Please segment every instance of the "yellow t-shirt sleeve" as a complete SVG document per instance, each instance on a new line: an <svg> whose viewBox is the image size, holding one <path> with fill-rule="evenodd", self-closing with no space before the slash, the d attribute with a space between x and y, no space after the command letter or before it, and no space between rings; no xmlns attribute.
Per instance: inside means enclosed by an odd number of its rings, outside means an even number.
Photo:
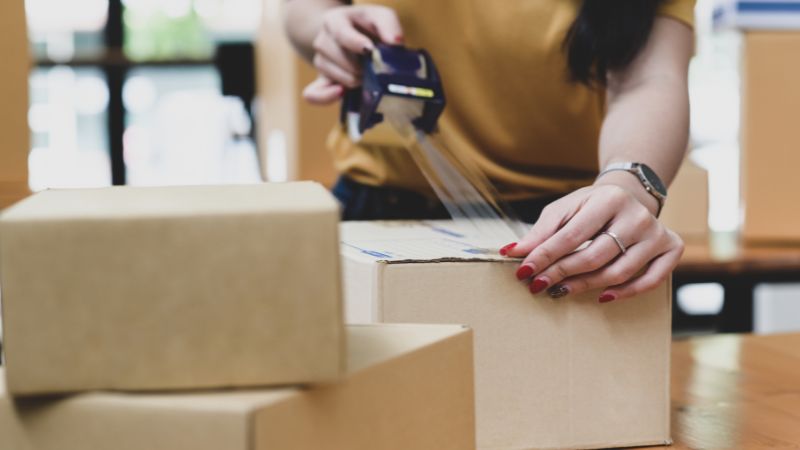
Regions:
<svg viewBox="0 0 800 450"><path fill-rule="evenodd" d="M680 21L691 27L694 27L694 11L696 0L668 0L659 8L659 14L662 15L671 17Z"/></svg>

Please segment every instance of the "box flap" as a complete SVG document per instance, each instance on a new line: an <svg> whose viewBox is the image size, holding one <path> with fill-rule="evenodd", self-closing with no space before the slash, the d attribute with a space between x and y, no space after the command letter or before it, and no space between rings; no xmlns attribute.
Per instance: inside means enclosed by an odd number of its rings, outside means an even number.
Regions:
<svg viewBox="0 0 800 450"><path fill-rule="evenodd" d="M366 261L394 264L399 263L481 261L508 261L509 259L498 254L499 248L509 243L483 235L479 236L469 227L453 221L373 221L369 222L346 222L341 224L340 233L342 244L342 252L344 256Z"/></svg>

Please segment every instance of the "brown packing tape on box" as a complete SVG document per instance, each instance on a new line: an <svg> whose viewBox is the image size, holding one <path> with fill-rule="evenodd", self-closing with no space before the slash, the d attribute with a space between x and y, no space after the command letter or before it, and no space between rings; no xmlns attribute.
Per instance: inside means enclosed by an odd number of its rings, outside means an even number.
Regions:
<svg viewBox="0 0 800 450"><path fill-rule="evenodd" d="M770 243L800 242L800 210L797 206L797 168L800 163L800 127L796 124L800 106L800 84L796 81L800 70L800 31L784 32L748 32L744 33L742 64L741 175L741 189L744 212L742 235L747 242Z"/></svg>
<svg viewBox="0 0 800 450"><path fill-rule="evenodd" d="M343 369L343 345L338 242L338 206L330 194L319 184L305 182L243 186L138 188L120 187L103 189L44 191L17 204L0 215L0 283L3 295L3 323L9 391L18 395L103 389L140 390L206 388L316 382L337 380Z"/></svg>
<svg viewBox="0 0 800 450"><path fill-rule="evenodd" d="M0 27L3 31L3 38L0 42L0 54L4 58L0 67L0 135L4 139L0 150L0 210L29 194L28 183L28 175L29 130L27 122L28 102L28 75L30 68L30 60L24 8L24 2L19 1L0 2Z"/></svg>
<svg viewBox="0 0 800 450"><path fill-rule="evenodd" d="M461 326L447 325L348 326L348 374L341 383L306 389L288 388L258 391L237 391L210 393L154 394L92 393L56 400L25 399L19 403L19 418L25 438L39 450L76 450L99 449L134 450L311 450L466 450L475 448L471 331Z"/></svg>
<svg viewBox="0 0 800 450"><path fill-rule="evenodd" d="M603 448L662 444L669 441L669 355L671 332L670 287L668 283L638 298L601 305L596 291L554 301L543 295L535 297L513 276L518 263L487 253L486 246L469 236L453 222L346 222L341 224L345 275L346 316L350 322L466 323L475 331L477 442L479 448L516 450L538 448Z"/></svg>

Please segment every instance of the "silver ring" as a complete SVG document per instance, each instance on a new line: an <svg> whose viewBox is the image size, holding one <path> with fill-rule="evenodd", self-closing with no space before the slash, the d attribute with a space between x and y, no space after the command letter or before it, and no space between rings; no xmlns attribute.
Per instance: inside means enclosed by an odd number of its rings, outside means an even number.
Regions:
<svg viewBox="0 0 800 450"><path fill-rule="evenodd" d="M604 235L606 235L613 239L616 244L620 250L621 254L625 254L627 250L626 246L624 245L619 237L616 233L609 231L604 231L599 234Z"/></svg>

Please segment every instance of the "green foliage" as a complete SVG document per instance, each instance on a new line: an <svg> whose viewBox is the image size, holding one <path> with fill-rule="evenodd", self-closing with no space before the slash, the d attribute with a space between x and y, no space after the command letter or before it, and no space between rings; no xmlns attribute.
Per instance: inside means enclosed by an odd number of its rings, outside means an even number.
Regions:
<svg viewBox="0 0 800 450"><path fill-rule="evenodd" d="M147 8L127 7L124 12L125 40L124 49L127 56L133 60L195 59L209 58L213 55L214 45L201 20L193 8L189 9L185 15L178 17L169 17L159 8Z"/></svg>

